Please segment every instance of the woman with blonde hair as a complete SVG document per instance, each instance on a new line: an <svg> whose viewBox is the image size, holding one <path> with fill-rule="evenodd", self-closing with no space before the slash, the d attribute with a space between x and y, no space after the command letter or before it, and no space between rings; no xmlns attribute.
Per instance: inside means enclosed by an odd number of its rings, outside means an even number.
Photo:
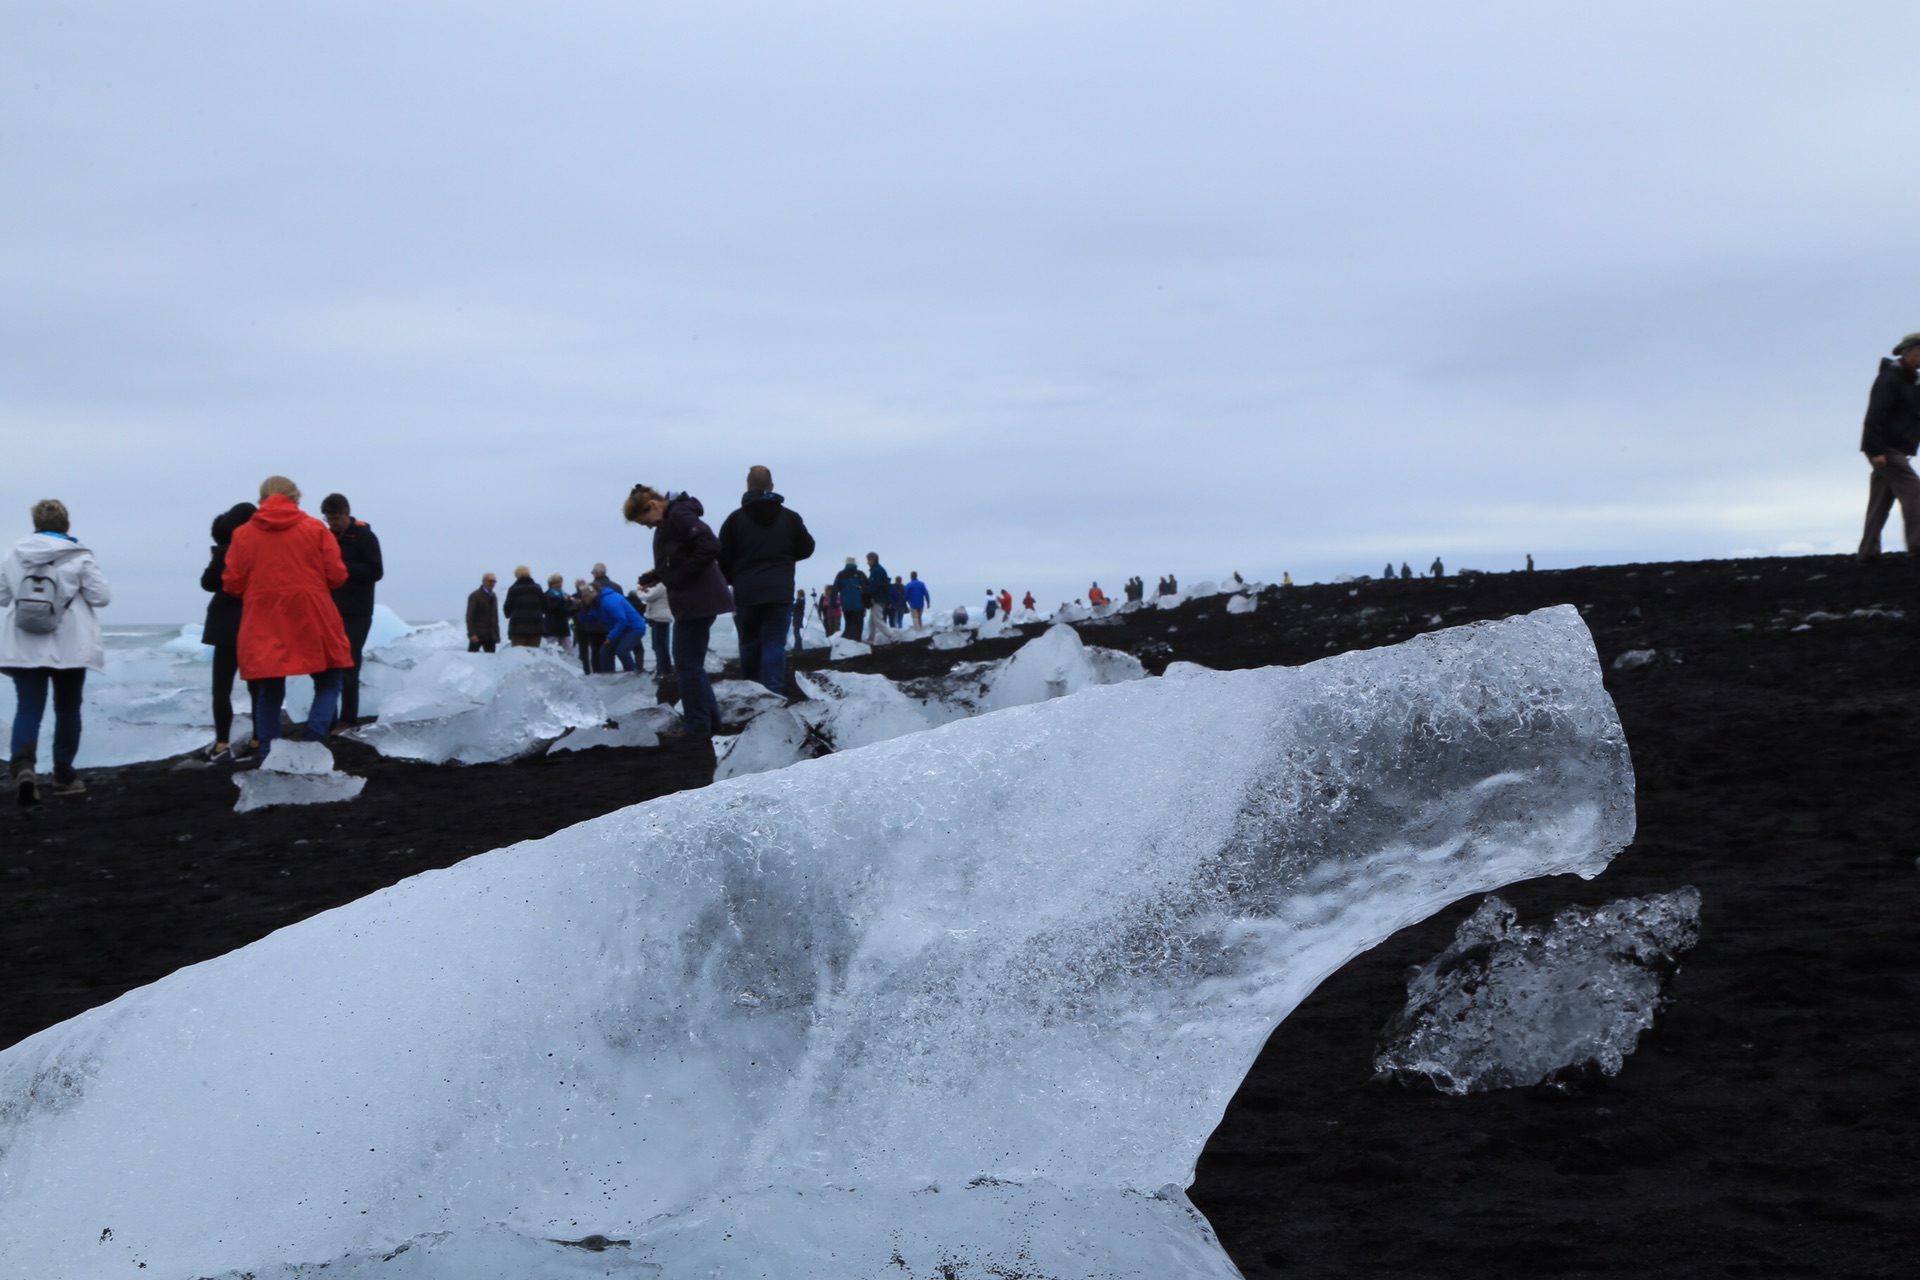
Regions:
<svg viewBox="0 0 1920 1280"><path fill-rule="evenodd" d="M533 579L530 568L519 564L514 571L514 580L505 594L504 610L508 623L508 639L512 647L538 648L545 625L546 608L543 591Z"/></svg>
<svg viewBox="0 0 1920 1280"><path fill-rule="evenodd" d="M314 678L313 702L303 735L307 741L323 741L338 706L344 671L353 665L351 646L330 592L347 582L347 570L330 527L299 509L300 489L284 476L271 476L260 485L260 509L233 533L221 579L225 592L244 600L237 645L240 676L255 685L254 732L264 755L278 736L287 676L310 675Z"/></svg>

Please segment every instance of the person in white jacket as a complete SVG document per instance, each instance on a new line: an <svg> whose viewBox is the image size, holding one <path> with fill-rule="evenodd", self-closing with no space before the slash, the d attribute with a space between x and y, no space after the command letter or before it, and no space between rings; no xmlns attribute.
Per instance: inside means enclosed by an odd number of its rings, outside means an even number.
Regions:
<svg viewBox="0 0 1920 1280"><path fill-rule="evenodd" d="M70 536L68 511L61 501L49 499L33 504L34 533L15 544L0 565L0 669L14 680L17 704L11 735L10 770L16 798L21 805L37 804L41 794L36 772L38 739L51 687L55 718L52 792L57 795L79 794L86 788L73 769L82 729L81 708L86 671L104 671L104 646L96 610L111 602L110 588L91 550Z"/></svg>

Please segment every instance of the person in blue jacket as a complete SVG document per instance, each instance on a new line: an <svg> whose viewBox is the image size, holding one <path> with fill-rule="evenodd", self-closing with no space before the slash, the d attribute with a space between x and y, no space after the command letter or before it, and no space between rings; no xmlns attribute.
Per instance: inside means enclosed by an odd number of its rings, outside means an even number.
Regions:
<svg viewBox="0 0 1920 1280"><path fill-rule="evenodd" d="M582 616L593 618L606 627L606 636L596 657L596 672L612 673L616 659L624 671L643 670L643 657L636 659L636 653L646 633L647 623L618 590L604 590L590 585L583 588L581 594L584 605Z"/></svg>
<svg viewBox="0 0 1920 1280"><path fill-rule="evenodd" d="M866 590L866 579L860 572L854 557L849 556L832 585L837 594L844 622L843 637L853 640L861 640L864 617L864 594Z"/></svg>
<svg viewBox="0 0 1920 1280"><path fill-rule="evenodd" d="M915 630L923 629L923 611L930 602L930 593L925 583L918 578L917 571L912 571L905 585L903 595L905 604L912 614L912 623Z"/></svg>

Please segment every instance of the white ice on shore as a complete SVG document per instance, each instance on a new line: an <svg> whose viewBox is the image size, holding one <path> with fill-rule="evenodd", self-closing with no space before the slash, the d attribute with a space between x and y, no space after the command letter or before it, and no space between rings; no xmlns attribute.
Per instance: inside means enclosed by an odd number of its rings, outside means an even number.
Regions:
<svg viewBox="0 0 1920 1280"><path fill-rule="evenodd" d="M1424 1077L1443 1093L1458 1094L1544 1083L1564 1069L1594 1064L1606 1075L1617 1075L1643 1032L1651 1028L1666 983L1699 936L1699 891L1686 887L1668 894L1617 901L1595 909L1565 907L1545 929L1519 925L1513 907L1492 895L1460 927L1448 948L1408 977L1408 1003L1385 1030L1375 1060L1376 1072L1397 1078Z"/></svg>
<svg viewBox="0 0 1920 1280"><path fill-rule="evenodd" d="M1458 897L1540 874L1599 872L1633 832L1632 769L1588 633L1563 607L1312 664L1105 686L651 802L410 880L124 996L0 1053L0 1252L6 1277L211 1276L401 1275L416 1280L767 1274L788 1279L884 1275L1235 1276L1184 1193L1201 1147L1273 1026L1346 959ZM624 1242L591 1256L562 1243L593 1235Z"/></svg>
<svg viewBox="0 0 1920 1280"><path fill-rule="evenodd" d="M583 677L574 659L556 649L509 647L491 655L447 647L425 652L404 652L408 666L369 663L363 680L379 690L379 720L352 733L384 755L433 763L479 763L511 759L541 750L568 731L601 725L609 718L597 683L638 677Z"/></svg>
<svg viewBox="0 0 1920 1280"><path fill-rule="evenodd" d="M278 738L255 769L235 774L233 779L240 792L234 811L245 812L274 806L334 803L352 799L362 792L366 779L336 770L332 754L325 743Z"/></svg>

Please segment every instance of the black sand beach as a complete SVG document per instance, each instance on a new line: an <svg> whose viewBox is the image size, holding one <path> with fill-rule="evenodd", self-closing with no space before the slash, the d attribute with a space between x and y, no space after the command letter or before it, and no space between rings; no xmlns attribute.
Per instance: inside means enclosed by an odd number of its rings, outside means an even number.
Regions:
<svg viewBox="0 0 1920 1280"><path fill-rule="evenodd" d="M1086 642L1133 651L1155 672L1176 659L1222 668L1301 662L1472 620L1572 602L1593 628L1635 760L1639 837L1598 880L1543 879L1503 891L1525 917L1693 884L1703 893L1701 944L1685 958L1667 1009L1620 1076L1572 1092L1508 1091L1459 1099L1369 1080L1375 1036L1404 999L1404 969L1440 950L1477 898L1402 933L1329 979L1272 1037L1205 1152L1192 1193L1247 1276L1908 1276L1920 1269L1920 1017L1920 849L1901 755L1920 717L1920 675L1907 667L1920 633L1920 570L1897 557L1870 568L1823 557L1672 564L1296 588L1263 596L1256 614L1228 615L1217 599L1082 627ZM341 764L370 781L351 805L236 814L226 772L174 761L89 772L89 795L52 801L33 814L0 807L0 1047L169 973L416 873L709 780L712 761L697 750L603 750L470 768L408 765L344 743ZM915 646L842 664L903 678L1013 651L1007 639L949 654ZM1619 653L1649 648L1660 656L1636 670L1610 670Z"/></svg>

